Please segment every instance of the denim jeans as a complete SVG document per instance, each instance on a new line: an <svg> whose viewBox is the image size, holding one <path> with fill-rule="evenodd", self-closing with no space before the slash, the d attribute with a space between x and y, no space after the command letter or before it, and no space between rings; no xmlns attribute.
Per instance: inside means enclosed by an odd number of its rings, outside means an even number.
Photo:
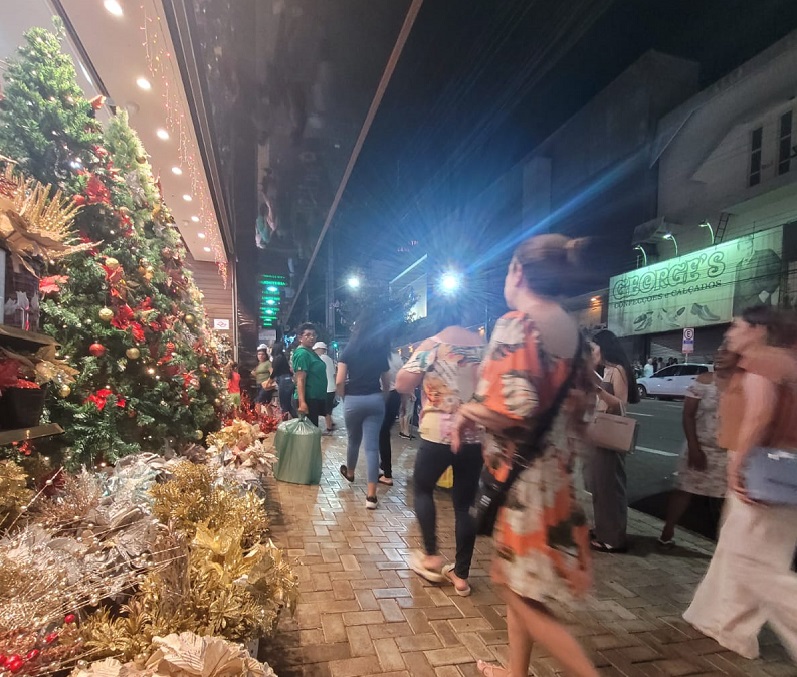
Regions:
<svg viewBox="0 0 797 677"><path fill-rule="evenodd" d="M367 466L367 482L374 483L378 482L379 466L379 435L384 416L385 402L383 394L378 393L367 395L347 395L344 400L344 417L348 434L347 459L347 469L350 474L354 473L359 456L360 446L364 443Z"/></svg>

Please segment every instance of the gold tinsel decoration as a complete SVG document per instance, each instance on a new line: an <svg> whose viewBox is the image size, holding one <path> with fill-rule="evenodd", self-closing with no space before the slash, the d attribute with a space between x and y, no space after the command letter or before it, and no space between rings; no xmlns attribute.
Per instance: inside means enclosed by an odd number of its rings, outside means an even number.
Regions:
<svg viewBox="0 0 797 677"><path fill-rule="evenodd" d="M21 467L12 461L3 459L0 463L0 530L5 529L17 519L22 512L23 507L27 506L33 495L33 491L27 488L27 475Z"/></svg>
<svg viewBox="0 0 797 677"><path fill-rule="evenodd" d="M69 198L65 198L59 189L50 199L51 186L15 174L12 164L7 166L0 180L0 237L11 254L15 269L20 263L32 273L37 274L29 260L40 256L47 260L56 260L94 247L99 243L79 243L71 227L80 207Z"/></svg>
<svg viewBox="0 0 797 677"><path fill-rule="evenodd" d="M263 501L250 491L243 492L238 486L230 484L218 484L214 473L208 466L195 464L186 461L173 468L173 480L155 485L150 491L154 499L153 514L164 523L171 523L192 538L198 524L203 523L210 529L221 531L243 527L242 543L246 548L260 541L269 524Z"/></svg>

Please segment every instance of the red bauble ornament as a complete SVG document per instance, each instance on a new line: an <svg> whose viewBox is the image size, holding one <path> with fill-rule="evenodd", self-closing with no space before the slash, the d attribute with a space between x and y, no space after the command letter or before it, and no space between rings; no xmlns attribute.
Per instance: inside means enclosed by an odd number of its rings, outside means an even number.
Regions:
<svg viewBox="0 0 797 677"><path fill-rule="evenodd" d="M8 656L2 653L0 653L0 667L4 667L5 666L8 659Z"/></svg>
<svg viewBox="0 0 797 677"><path fill-rule="evenodd" d="M24 665L24 661L20 655L16 654L9 656L6 662L6 666L11 672L15 673L19 671Z"/></svg>
<svg viewBox="0 0 797 677"><path fill-rule="evenodd" d="M74 623L77 619L76 615L72 613L70 613L64 616L64 623L69 624Z"/></svg>
<svg viewBox="0 0 797 677"><path fill-rule="evenodd" d="M89 352L92 356L97 357L102 357L106 352L106 347L98 343L94 343L89 346Z"/></svg>

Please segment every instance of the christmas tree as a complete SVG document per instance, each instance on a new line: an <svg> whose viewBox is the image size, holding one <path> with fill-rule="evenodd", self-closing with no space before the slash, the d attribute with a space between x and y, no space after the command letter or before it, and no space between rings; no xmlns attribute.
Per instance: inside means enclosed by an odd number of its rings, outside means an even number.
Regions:
<svg viewBox="0 0 797 677"><path fill-rule="evenodd" d="M38 180L56 184L82 206L74 224L82 240L93 245L88 251L71 257L41 280L43 329L61 343L63 357L80 372L75 383L52 392L48 405L50 419L65 428L66 462L73 466L114 461L120 456L140 450L163 450L164 444L177 445L200 438L217 424L222 381L218 364L209 346L200 292L185 269L185 248L165 206L142 145L123 114L112 119L105 135L90 114L92 106L77 88L73 62L60 52L61 28L54 34L41 29L30 30L16 60L9 65L5 101L0 113L0 152L19 161L20 168Z"/></svg>

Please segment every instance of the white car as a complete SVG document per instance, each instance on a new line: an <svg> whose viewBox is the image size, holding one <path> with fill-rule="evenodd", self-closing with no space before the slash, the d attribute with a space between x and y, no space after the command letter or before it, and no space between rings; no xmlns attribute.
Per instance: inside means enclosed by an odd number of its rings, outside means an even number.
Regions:
<svg viewBox="0 0 797 677"><path fill-rule="evenodd" d="M687 390L691 383L695 381L699 374L713 371L713 365L705 364L678 364L663 368L649 377L644 377L637 379L637 387L640 398L651 397L660 397L665 398L676 397L681 398L686 396Z"/></svg>

